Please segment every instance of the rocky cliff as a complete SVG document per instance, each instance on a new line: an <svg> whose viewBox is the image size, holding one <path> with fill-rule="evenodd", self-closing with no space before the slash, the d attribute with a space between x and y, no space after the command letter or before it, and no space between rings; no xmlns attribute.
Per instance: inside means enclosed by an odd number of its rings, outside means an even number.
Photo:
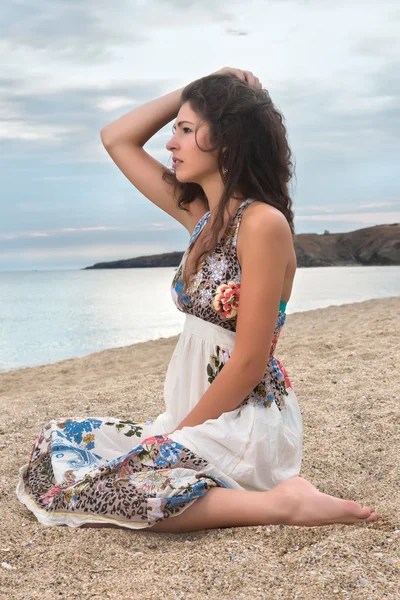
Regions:
<svg viewBox="0 0 400 600"><path fill-rule="evenodd" d="M332 234L328 232L321 234L298 234L294 236L294 242L297 259L298 267L333 266L360 265L400 265L400 224L396 223L389 225L378 225L349 232ZM84 269L140 268L159 267L178 267L184 252L175 252L155 255L138 257L116 261L97 263Z"/></svg>

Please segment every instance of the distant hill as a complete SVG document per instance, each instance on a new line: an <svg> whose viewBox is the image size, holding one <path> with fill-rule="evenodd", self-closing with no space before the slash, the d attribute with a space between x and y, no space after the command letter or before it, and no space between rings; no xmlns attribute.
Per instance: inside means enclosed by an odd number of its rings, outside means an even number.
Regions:
<svg viewBox="0 0 400 600"><path fill-rule="evenodd" d="M400 265L400 224L396 223L388 225L379 225L344 233L305 234L295 234L294 241L298 267L333 266L362 265ZM169 253L131 258L122 260L98 263L84 268L81 270L94 269L136 268L163 267L178 267L185 252L177 251Z"/></svg>
<svg viewBox="0 0 400 600"><path fill-rule="evenodd" d="M315 266L376 265L400 265L400 224L396 223L389 225L379 225L345 233L325 234L303 234L295 235L294 241L298 265L302 267Z"/></svg>

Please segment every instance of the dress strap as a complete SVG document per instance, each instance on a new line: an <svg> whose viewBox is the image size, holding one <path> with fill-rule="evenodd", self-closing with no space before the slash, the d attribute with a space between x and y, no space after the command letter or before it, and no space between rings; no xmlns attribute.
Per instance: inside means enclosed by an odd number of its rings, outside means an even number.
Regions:
<svg viewBox="0 0 400 600"><path fill-rule="evenodd" d="M246 207L250 205L254 200L255 199L248 198L240 205L235 217L233 225L234 230L232 238L232 243L233 247L236 247L237 241L238 232L242 217L244 211Z"/></svg>
<svg viewBox="0 0 400 600"><path fill-rule="evenodd" d="M189 242L189 246L192 244L201 231L203 227L210 217L210 211L208 211L208 212L202 215L202 216L197 223L190 238Z"/></svg>

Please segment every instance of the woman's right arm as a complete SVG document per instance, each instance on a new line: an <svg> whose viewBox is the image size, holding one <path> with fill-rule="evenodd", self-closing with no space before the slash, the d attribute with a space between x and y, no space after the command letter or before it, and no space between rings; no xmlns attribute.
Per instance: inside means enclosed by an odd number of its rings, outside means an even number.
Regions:
<svg viewBox="0 0 400 600"><path fill-rule="evenodd" d="M192 234L194 220L199 213L199 207L192 203L188 206L189 212L178 208L173 186L162 179L163 173L168 170L165 166L154 158L143 149L144 144L163 127L176 117L181 103L181 94L184 87L158 98L137 107L103 128L100 133L102 142L109 155L121 171L134 186L148 199L184 226Z"/></svg>
<svg viewBox="0 0 400 600"><path fill-rule="evenodd" d="M181 99L181 95L184 88L179 89L137 107L106 126L101 131L101 138L105 148L110 147L116 144L127 143L133 144L139 147L143 147L151 137L155 135L158 131L176 117L180 107Z"/></svg>

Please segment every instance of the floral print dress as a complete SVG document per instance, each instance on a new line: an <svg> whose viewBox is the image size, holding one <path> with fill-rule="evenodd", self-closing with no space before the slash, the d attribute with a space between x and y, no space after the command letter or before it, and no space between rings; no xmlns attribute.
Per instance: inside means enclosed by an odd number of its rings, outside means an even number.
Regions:
<svg viewBox="0 0 400 600"><path fill-rule="evenodd" d="M302 419L296 396L285 368L274 354L279 335L286 318L284 302L279 309L268 362L262 379L237 408L196 426L173 431L193 408L230 358L235 342L236 320L239 305L241 273L236 253L236 241L243 211L253 200L247 199L239 207L229 227L211 255L204 260L185 295L183 291L182 277L188 252L210 217L209 211L197 223L172 282L171 293L176 307L185 314L184 327L169 363L164 386L165 411L156 418L145 421L134 419L121 420L109 417L73 417L54 419L44 425L34 443L28 463L20 468L16 495L42 524L49 526L65 524L74 527L87 523L112 523L132 529L148 528L162 520L179 515L212 487L252 490L269 490L285 479L298 475L301 467L302 447Z"/></svg>

